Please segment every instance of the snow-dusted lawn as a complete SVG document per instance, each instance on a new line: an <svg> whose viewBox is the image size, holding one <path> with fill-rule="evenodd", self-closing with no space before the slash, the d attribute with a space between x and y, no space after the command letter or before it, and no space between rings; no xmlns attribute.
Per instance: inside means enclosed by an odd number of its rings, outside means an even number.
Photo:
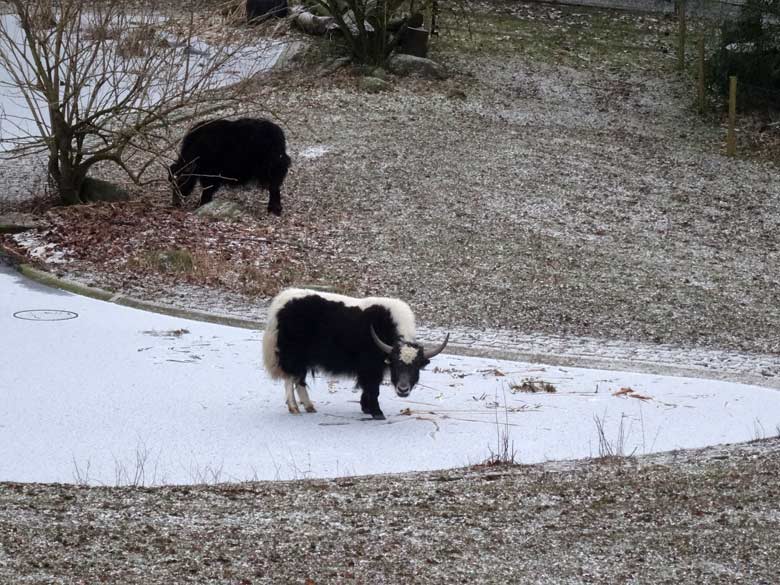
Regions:
<svg viewBox="0 0 780 585"><path fill-rule="evenodd" d="M445 468L481 462L498 449L498 435L508 430L520 463L600 455L596 418L604 422L606 438L616 449L623 423L624 453L639 453L746 440L775 434L780 420L780 393L774 390L731 383L547 366L444 355L436 358L408 400L399 399L385 386L380 399L388 421L363 420L351 382L335 383L320 375L314 382L312 396L320 412L295 416L286 413L281 385L269 381L261 367L261 333L152 314L41 287L6 269L0 270L0 481L118 483L179 483L334 476ZM30 321L13 317L15 312L35 309L68 310L79 317L61 321ZM542 379L558 388L554 394L520 392L511 388L528 378Z"/></svg>

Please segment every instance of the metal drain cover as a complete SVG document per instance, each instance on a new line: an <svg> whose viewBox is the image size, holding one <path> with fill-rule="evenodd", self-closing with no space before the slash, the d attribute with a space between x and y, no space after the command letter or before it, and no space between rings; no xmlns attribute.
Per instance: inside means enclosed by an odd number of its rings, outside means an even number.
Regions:
<svg viewBox="0 0 780 585"><path fill-rule="evenodd" d="M58 321L74 319L78 317L78 314L74 312L63 310L48 310L40 309L38 310L25 310L14 313L13 316L18 319L34 321Z"/></svg>

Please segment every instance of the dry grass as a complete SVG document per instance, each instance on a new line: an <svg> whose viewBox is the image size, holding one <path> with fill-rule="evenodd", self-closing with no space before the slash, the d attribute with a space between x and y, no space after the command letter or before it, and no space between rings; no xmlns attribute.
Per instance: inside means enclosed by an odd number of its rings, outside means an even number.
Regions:
<svg viewBox="0 0 780 585"><path fill-rule="evenodd" d="M524 380L519 384L514 383L510 385L510 391L513 393L521 392L528 393L556 393L557 391L556 387L551 383L535 379L529 378Z"/></svg>
<svg viewBox="0 0 780 585"><path fill-rule="evenodd" d="M624 424L626 416L622 414L614 439L609 438L606 428L606 414L600 417L594 415L594 420L596 427L599 444L598 445L598 456L595 460L601 462L623 459L622 458L634 456L636 449L629 453L626 453L625 446L627 435L627 430Z"/></svg>
<svg viewBox="0 0 780 585"><path fill-rule="evenodd" d="M177 249L160 251L150 250L133 257L128 260L128 267L133 270L151 271L160 274L193 274L196 270L196 265L192 253L187 250ZM201 272L201 263L199 260L198 265L198 272Z"/></svg>
<svg viewBox="0 0 780 585"><path fill-rule="evenodd" d="M75 486L30 484L0 484L0 548L7 553L0 565L0 583L120 583L124 585L215 584L333 583L414 584L445 583L641 583L651 585L673 583L773 583L780 572L779 491L773 487L780 468L780 440L626 459L618 465L559 462L544 465L472 468L425 473L285 482L258 482L212 486L173 486L158 488L86 488ZM209 482L225 475L217 468L196 472Z"/></svg>
<svg viewBox="0 0 780 585"><path fill-rule="evenodd" d="M122 34L117 46L117 53L121 56L126 59L141 57L147 54L152 47L156 47L161 42L154 27L147 25L136 27Z"/></svg>
<svg viewBox="0 0 780 585"><path fill-rule="evenodd" d="M518 464L517 457L517 452L514 443L511 439L511 430L509 422L509 410L507 404L505 391L502 388L503 404L503 408L501 408L498 398L498 393L496 393L495 423L496 435L496 443L495 448L489 446L489 455L487 459L478 465L480 466L492 467L499 466L510 466ZM503 412L503 419L502 421L499 411Z"/></svg>
<svg viewBox="0 0 780 585"><path fill-rule="evenodd" d="M101 22L97 23L94 23L85 30L84 35L85 40L92 41L98 43L102 43L106 41L117 41L121 39L125 33L122 29L107 22Z"/></svg>

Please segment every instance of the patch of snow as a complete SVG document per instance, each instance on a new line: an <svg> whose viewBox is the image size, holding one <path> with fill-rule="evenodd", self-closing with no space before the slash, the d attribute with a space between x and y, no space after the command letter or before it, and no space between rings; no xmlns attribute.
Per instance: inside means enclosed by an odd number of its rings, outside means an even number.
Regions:
<svg viewBox="0 0 780 585"><path fill-rule="evenodd" d="M70 262L67 250L58 249L57 245L50 243L45 243L45 241L33 233L23 232L12 236L12 237L20 246L28 250L31 257L38 259L51 264L66 264Z"/></svg>
<svg viewBox="0 0 780 585"><path fill-rule="evenodd" d="M324 155L330 151L332 147L328 145L315 145L308 147L304 148L297 153L300 158L311 159L315 159L320 157Z"/></svg>
<svg viewBox="0 0 780 585"><path fill-rule="evenodd" d="M9 270L0 270L0 330L6 342L0 357L4 401L0 401L0 481L168 484L369 474L447 468L482 462L501 448L496 439L505 433L522 463L600 456L603 441L628 455L748 440L772 434L780 421L780 392L758 386L709 380L553 366L442 354L433 361L408 399L398 398L385 383L379 399L388 421L365 420L353 382L320 376L311 381L311 396L319 412L292 416L285 407L283 385L270 380L261 367L261 333L149 313L52 290L28 282ZM13 314L33 307L73 311L79 318L53 322L19 320ZM523 392L525 380L542 380L553 385L556 392Z"/></svg>

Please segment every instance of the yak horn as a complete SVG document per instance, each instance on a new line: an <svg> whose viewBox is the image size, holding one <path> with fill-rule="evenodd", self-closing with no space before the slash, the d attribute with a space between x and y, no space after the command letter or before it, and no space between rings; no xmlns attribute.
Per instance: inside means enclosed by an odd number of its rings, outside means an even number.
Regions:
<svg viewBox="0 0 780 585"><path fill-rule="evenodd" d="M379 349L381 349L384 353L389 354L392 352L393 348L392 346L388 345L381 340L377 335L372 325L370 325L370 330L373 340Z"/></svg>
<svg viewBox="0 0 780 585"><path fill-rule="evenodd" d="M435 356L442 352L446 346L448 342L449 336L448 332L445 339L441 345L433 349L428 350L424 350L424 356L426 359L430 359Z"/></svg>

